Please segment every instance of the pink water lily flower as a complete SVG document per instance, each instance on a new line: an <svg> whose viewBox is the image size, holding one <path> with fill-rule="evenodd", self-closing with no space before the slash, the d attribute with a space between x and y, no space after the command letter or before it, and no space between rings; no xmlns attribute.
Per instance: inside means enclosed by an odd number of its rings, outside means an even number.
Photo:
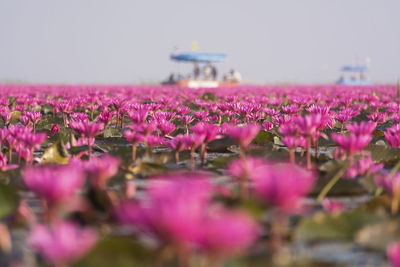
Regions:
<svg viewBox="0 0 400 267"><path fill-rule="evenodd" d="M316 180L315 174L312 172L291 164L282 163L278 164L268 164L251 172L250 177L254 184L254 190L256 194L261 200L274 207L285 212L292 212L297 211L300 207L302 198L306 196L313 187Z"/></svg>
<svg viewBox="0 0 400 267"><path fill-rule="evenodd" d="M41 224L35 225L31 230L29 234L28 241L29 246L35 251L39 253L47 262L60 266L64 266L77 260L86 254L95 244L97 240L97 234L94 230L87 228L82 228L70 222L57 222L50 226L46 226Z"/></svg>
<svg viewBox="0 0 400 267"><path fill-rule="evenodd" d="M322 206L324 209L325 210L332 214L337 214L344 211L348 210L349 206L339 201L335 201L325 198L322 202Z"/></svg>
<svg viewBox="0 0 400 267"><path fill-rule="evenodd" d="M372 135L377 125L377 123L372 121L367 122L363 121L359 124L355 123L351 124L348 124L346 127L351 134L354 134L358 136L365 135Z"/></svg>
<svg viewBox="0 0 400 267"><path fill-rule="evenodd" d="M60 130L59 126L57 124L53 124L51 128L51 135L53 135L57 134Z"/></svg>
<svg viewBox="0 0 400 267"><path fill-rule="evenodd" d="M20 166L16 164L7 164L8 160L6 155L2 154L0 154L0 170L2 171L6 171L18 168Z"/></svg>
<svg viewBox="0 0 400 267"><path fill-rule="evenodd" d="M81 121L75 122L77 121L71 121L70 123L70 127L74 130L81 134L83 138L84 137L88 138L88 148L89 158L91 158L92 152L92 143L95 139L96 136L101 134L104 130L104 124L102 123L98 123L94 122L90 123L89 121Z"/></svg>
<svg viewBox="0 0 400 267"><path fill-rule="evenodd" d="M45 199L47 203L52 205L66 202L75 195L77 191L83 184L85 180L85 176L83 170L76 165L70 164L71 165L55 166L31 167L26 168L23 173L23 178L25 183L29 189L39 196Z"/></svg>
<svg viewBox="0 0 400 267"><path fill-rule="evenodd" d="M207 206L211 196L211 188L209 183L203 180L179 178L172 180L161 180L153 181L148 192L148 200L141 202L130 200L124 201L117 210L118 217L122 223L137 227L139 230L155 236L161 240L180 246L189 246L196 239L199 229L203 228L202 223L204 211Z"/></svg>
<svg viewBox="0 0 400 267"><path fill-rule="evenodd" d="M232 126L227 129L227 134L237 143L244 149L248 147L252 140L256 137L260 130L260 126L256 124L247 124L243 126Z"/></svg>
<svg viewBox="0 0 400 267"><path fill-rule="evenodd" d="M228 211L217 207L211 210L206 216L202 224L197 240L201 249L212 255L222 258L241 253L252 244L257 238L259 234L259 228L255 221L247 213Z"/></svg>
<svg viewBox="0 0 400 267"><path fill-rule="evenodd" d="M400 124L396 124L390 128L389 127L385 133L384 131L384 135L390 146L397 148L400 148Z"/></svg>
<svg viewBox="0 0 400 267"><path fill-rule="evenodd" d="M400 267L400 242L396 242L392 243L388 246L386 251L388 259L393 267Z"/></svg>
<svg viewBox="0 0 400 267"><path fill-rule="evenodd" d="M106 154L100 158L93 158L84 164L84 168L89 174L89 178L92 184L96 188L101 189L105 189L106 183L109 179L116 175L118 171L119 165L121 161L119 159Z"/></svg>
<svg viewBox="0 0 400 267"><path fill-rule="evenodd" d="M347 136L342 134L340 134L332 133L331 137L338 145L352 156L354 153L363 149L370 143L372 139L372 135L359 135L351 134Z"/></svg>

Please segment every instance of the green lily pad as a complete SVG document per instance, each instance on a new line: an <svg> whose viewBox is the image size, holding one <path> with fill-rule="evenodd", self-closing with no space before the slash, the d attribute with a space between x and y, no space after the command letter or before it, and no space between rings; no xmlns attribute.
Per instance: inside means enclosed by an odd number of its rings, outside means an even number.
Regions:
<svg viewBox="0 0 400 267"><path fill-rule="evenodd" d="M208 147L207 150L209 152L221 152L219 153L230 152L228 148L236 144L231 138L227 137L223 138L214 140L208 143L207 146Z"/></svg>
<svg viewBox="0 0 400 267"><path fill-rule="evenodd" d="M62 141L58 141L60 142L55 143L50 147L45 150L43 155L41 159L41 163L51 163L64 164L68 164L70 155L65 147L64 143Z"/></svg>
<svg viewBox="0 0 400 267"><path fill-rule="evenodd" d="M154 262L156 258L152 253L133 241L131 237L114 236L112 237L108 237L98 242L98 243L89 254L74 265L76 267L107 267L111 266L114 267L149 266L154 266Z"/></svg>
<svg viewBox="0 0 400 267"><path fill-rule="evenodd" d="M270 143L274 141L274 135L272 133L262 130L261 130L253 140L252 143L259 145L262 145Z"/></svg>
<svg viewBox="0 0 400 267"><path fill-rule="evenodd" d="M107 127L103 134L104 139L105 138L116 137L122 137L122 132L118 129L113 128L115 127Z"/></svg>
<svg viewBox="0 0 400 267"><path fill-rule="evenodd" d="M389 221L386 221L371 225L367 225L361 229L356 233L355 240L358 244L364 247L369 249L385 251L388 245L389 244L400 239L400 226L398 222L393 220Z"/></svg>
<svg viewBox="0 0 400 267"><path fill-rule="evenodd" d="M368 225L380 222L384 220L384 216L378 213L374 213L362 210L352 210L354 211L345 212L335 215L327 214L329 213L319 212L309 218L302 218L295 232L295 238L299 240L306 241L336 240L352 240L360 229Z"/></svg>
<svg viewBox="0 0 400 267"><path fill-rule="evenodd" d="M388 166L392 166L396 164L400 159L400 149L393 148L389 146L373 145L369 145L366 149L366 150L371 152L372 159L376 162L381 163L383 163Z"/></svg>
<svg viewBox="0 0 400 267"><path fill-rule="evenodd" d="M11 214L17 209L19 198L17 190L15 187L8 185L0 184L0 219L1 219Z"/></svg>

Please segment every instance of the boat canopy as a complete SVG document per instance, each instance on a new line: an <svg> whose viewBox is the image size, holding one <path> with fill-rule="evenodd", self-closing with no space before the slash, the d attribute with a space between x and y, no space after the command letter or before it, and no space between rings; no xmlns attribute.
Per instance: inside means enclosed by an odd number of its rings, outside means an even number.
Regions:
<svg viewBox="0 0 400 267"><path fill-rule="evenodd" d="M219 62L224 61L228 58L225 54L219 53L182 53L178 54L171 54L170 58L173 60L177 61L190 62L202 62L206 63L213 62Z"/></svg>
<svg viewBox="0 0 400 267"><path fill-rule="evenodd" d="M363 65L354 65L356 66L346 65L348 66L343 66L341 69L341 71L345 71L362 72L367 71L367 66Z"/></svg>

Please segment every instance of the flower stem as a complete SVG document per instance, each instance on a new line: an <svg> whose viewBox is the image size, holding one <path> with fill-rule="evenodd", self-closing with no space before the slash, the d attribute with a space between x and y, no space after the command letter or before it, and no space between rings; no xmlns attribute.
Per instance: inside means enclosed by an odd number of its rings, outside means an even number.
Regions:
<svg viewBox="0 0 400 267"><path fill-rule="evenodd" d="M293 147L289 149L290 162L291 164L295 164L295 151Z"/></svg>
<svg viewBox="0 0 400 267"><path fill-rule="evenodd" d="M400 160L391 170L389 174L389 176L392 176L399 170L400 166Z"/></svg>
<svg viewBox="0 0 400 267"><path fill-rule="evenodd" d="M132 162L135 162L136 158L136 154L137 146L134 144L132 148Z"/></svg>
<svg viewBox="0 0 400 267"><path fill-rule="evenodd" d="M342 175L343 175L345 168L341 168L331 179L324 187L319 194L316 201L321 202L334 185L338 182Z"/></svg>
<svg viewBox="0 0 400 267"><path fill-rule="evenodd" d="M306 153L307 163L307 169L311 170L310 169L312 168L311 161L311 136L308 136L307 139L307 149Z"/></svg>
<svg viewBox="0 0 400 267"><path fill-rule="evenodd" d="M196 149L192 148L190 153L191 161L191 171L194 171L195 169L195 150Z"/></svg>

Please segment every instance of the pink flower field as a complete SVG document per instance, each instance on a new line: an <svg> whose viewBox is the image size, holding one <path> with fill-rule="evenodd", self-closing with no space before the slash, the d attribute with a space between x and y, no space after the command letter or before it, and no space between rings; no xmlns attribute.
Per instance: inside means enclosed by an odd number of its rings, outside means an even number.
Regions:
<svg viewBox="0 0 400 267"><path fill-rule="evenodd" d="M400 88L395 85L352 86L316 85L243 86L213 89L192 89L172 86L30 85L0 85L0 219L0 266L178 266L182 267L197 266L387 266L400 266L400 172Z"/></svg>

